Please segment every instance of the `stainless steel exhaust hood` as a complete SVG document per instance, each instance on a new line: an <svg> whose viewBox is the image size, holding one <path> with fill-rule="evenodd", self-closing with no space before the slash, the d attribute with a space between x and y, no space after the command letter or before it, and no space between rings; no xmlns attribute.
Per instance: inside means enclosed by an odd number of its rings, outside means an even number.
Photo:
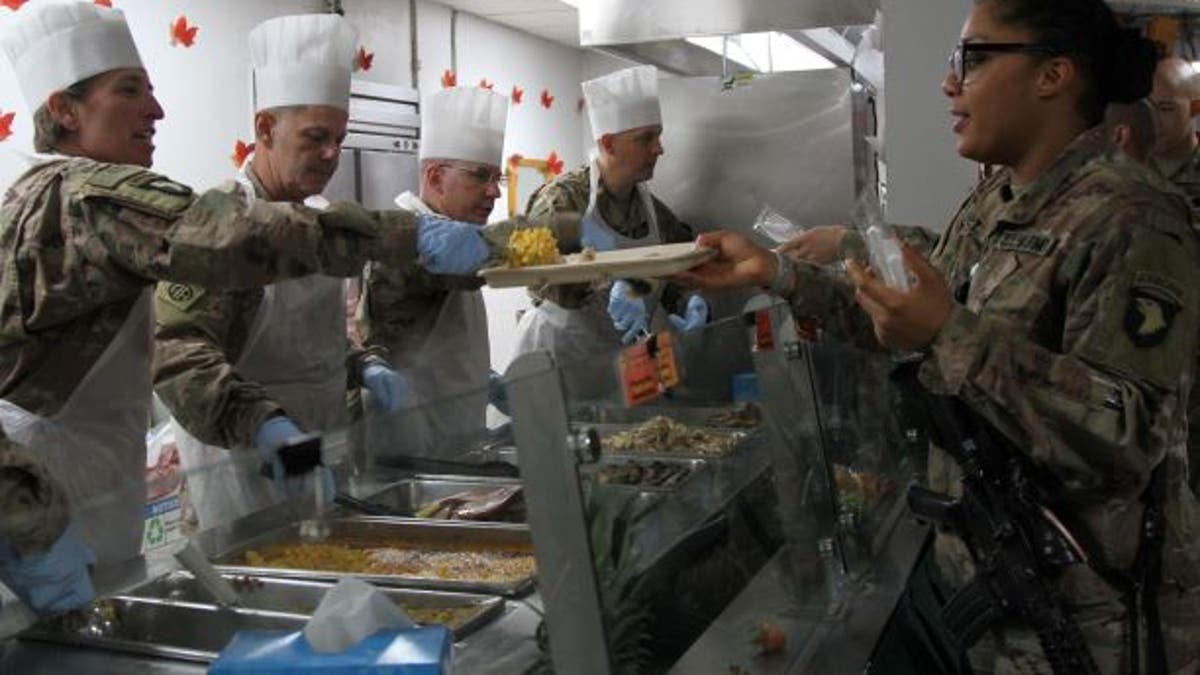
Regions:
<svg viewBox="0 0 1200 675"><path fill-rule="evenodd" d="M581 46L608 47L633 43L658 42L696 36L749 33L773 30L780 31L871 23L880 0L591 0L579 4Z"/></svg>

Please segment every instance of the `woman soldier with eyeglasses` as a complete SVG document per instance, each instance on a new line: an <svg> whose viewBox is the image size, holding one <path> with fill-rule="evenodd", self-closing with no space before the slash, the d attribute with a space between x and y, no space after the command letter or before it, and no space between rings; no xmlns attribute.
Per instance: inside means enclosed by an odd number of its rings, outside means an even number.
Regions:
<svg viewBox="0 0 1200 675"><path fill-rule="evenodd" d="M911 290L896 290L857 262L848 261L850 284L816 267L792 262L729 232L703 235L699 243L718 249L720 257L679 279L701 287L764 285L790 299L796 315L822 317L826 330L877 348L924 351L919 380L931 392L955 397L991 425L1012 449L1053 480L1060 513L1089 545L1089 564L1074 564L1046 582L1082 632L1091 662L1082 672L1195 672L1200 661L1200 552L1195 501L1186 486L1185 412L1197 335L1200 270L1186 203L1141 166L1120 157L1098 127L1107 103L1135 101L1149 94L1157 53L1153 44L1119 24L1102 0L981 0L969 15L943 85L961 156L1001 167L966 198L926 260L909 248L905 253ZM964 625L944 622L940 608L972 579L977 562L957 535L939 530L930 567L914 575L894 622L909 653L876 654L875 672L1053 672L1031 625L1006 612L974 643L960 635ZM1137 565L1146 502L1155 500L1146 488L1162 476L1161 564ZM930 448L927 483L932 490L960 494L963 469L946 452ZM1139 568L1159 589L1129 604L1120 576Z"/></svg>

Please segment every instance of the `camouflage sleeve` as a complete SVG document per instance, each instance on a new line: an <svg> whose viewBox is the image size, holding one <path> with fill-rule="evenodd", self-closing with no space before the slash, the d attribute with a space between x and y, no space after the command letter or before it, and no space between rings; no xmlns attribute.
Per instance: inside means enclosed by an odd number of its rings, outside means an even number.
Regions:
<svg viewBox="0 0 1200 675"><path fill-rule="evenodd" d="M557 180L539 187L531 196L525 214L526 218L536 221L549 221L555 214L571 212L582 214L588 207L588 196L585 183L583 193L572 183Z"/></svg>
<svg viewBox="0 0 1200 675"><path fill-rule="evenodd" d="M366 268L362 295L360 299L358 319L365 346L380 349L394 349L404 342L405 332L413 327L420 317L427 315L432 307L441 303L445 297L447 285L444 279L420 269L400 270L390 266L372 263Z"/></svg>
<svg viewBox="0 0 1200 675"><path fill-rule="evenodd" d="M892 225L892 229L898 238L926 258L930 256L939 238L938 234L929 229L919 226ZM849 228L842 240L839 251L839 256L842 260L850 258L869 263L869 253L861 233L857 228Z"/></svg>
<svg viewBox="0 0 1200 675"><path fill-rule="evenodd" d="M30 452L9 440L0 438L0 538L24 556L45 551L60 537L68 522L68 507L64 488Z"/></svg>
<svg viewBox="0 0 1200 675"><path fill-rule="evenodd" d="M536 221L550 221L556 214L569 213L583 214L587 209L588 195L585 189L582 194L571 185L559 180L545 185L532 195L527 210L527 218ZM572 284L552 286L529 291L534 300L548 300L565 308L580 308L593 293L592 284Z"/></svg>
<svg viewBox="0 0 1200 675"><path fill-rule="evenodd" d="M882 349L875 336L873 324L868 316L858 305L854 298L854 288L845 274L822 267L784 257L784 263L792 266L795 282L792 292L787 298L794 316L800 324L816 322L822 330L839 340L853 343L862 348L872 350Z"/></svg>
<svg viewBox="0 0 1200 675"><path fill-rule="evenodd" d="M402 267L416 260L416 219L407 211L369 211L350 203L340 203L323 212L300 205L255 200L249 207L240 190L210 190L197 197L188 187L138 167L100 164L100 168L79 177L66 187L74 208L93 226L106 253L135 275L149 279L198 284L213 288L245 288L314 273L342 276L355 276L367 259L378 259Z"/></svg>
<svg viewBox="0 0 1200 675"><path fill-rule="evenodd" d="M382 346L372 345L366 346L352 344L346 356L347 380L347 389L353 389L365 386L362 376L364 368L372 363L388 364L388 350Z"/></svg>
<svg viewBox="0 0 1200 675"><path fill-rule="evenodd" d="M208 444L229 448L252 447L256 431L266 419L283 410L260 384L244 379L234 367L262 299L262 291L215 291L193 286L161 283L156 290L156 333L153 373L156 392L180 425L196 438Z"/></svg>
<svg viewBox="0 0 1200 675"><path fill-rule="evenodd" d="M922 367L921 380L935 392L960 396L1034 459L1053 467L1078 485L1137 494L1176 432L1186 394L1182 389L1196 346L1200 284L1196 243L1175 214L1135 204L1108 215L1093 237L1075 235L1070 249L1063 251L1055 282L1066 297L1053 305L1054 341L1062 345L1051 350L1008 328L1001 309L1013 301L1024 308L1047 291L1019 283L1008 287L1011 298L995 292L987 302L998 309L982 316L959 306L932 345L931 356Z"/></svg>

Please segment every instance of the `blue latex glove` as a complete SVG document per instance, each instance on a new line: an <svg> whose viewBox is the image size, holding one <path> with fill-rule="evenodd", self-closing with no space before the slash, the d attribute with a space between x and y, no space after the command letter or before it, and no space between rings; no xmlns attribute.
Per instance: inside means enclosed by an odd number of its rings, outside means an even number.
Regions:
<svg viewBox="0 0 1200 675"><path fill-rule="evenodd" d="M275 416L263 423L256 435L256 445L263 460L272 466L273 480L276 486L290 498L306 493L309 475L286 476L278 450L288 441L304 434L290 419L284 416ZM334 496L334 482L332 472L325 466L318 464L311 473L324 483L326 489L324 493L326 504L332 503Z"/></svg>
<svg viewBox="0 0 1200 675"><path fill-rule="evenodd" d="M422 258L422 265L431 272L437 274L463 276L473 274L489 259L489 250L478 226L427 214L417 214L418 230L418 251Z"/></svg>
<svg viewBox="0 0 1200 675"><path fill-rule="evenodd" d="M410 385L405 377L387 365L377 362L370 362L362 369L362 380L365 386L371 394L374 407L385 412L392 412L398 410L406 404L410 395Z"/></svg>
<svg viewBox="0 0 1200 675"><path fill-rule="evenodd" d="M498 373L494 371L489 371L488 393L489 397L489 403L495 407L498 411L506 415L510 415L509 402L505 384L502 376Z"/></svg>
<svg viewBox="0 0 1200 675"><path fill-rule="evenodd" d="M0 542L0 580L37 613L46 614L80 608L92 601L95 595L89 568L96 561L93 552L83 541L76 526L70 524L56 542L44 553L22 556L7 542Z"/></svg>
<svg viewBox="0 0 1200 675"><path fill-rule="evenodd" d="M693 295L688 300L684 316L672 314L668 316L668 320L676 330L681 332L696 329L706 324L709 316L709 307L706 301L699 295Z"/></svg>
<svg viewBox="0 0 1200 675"><path fill-rule="evenodd" d="M580 242L585 247L589 247L597 251L608 251L616 249L616 238L612 230L593 214L584 218L581 223Z"/></svg>
<svg viewBox="0 0 1200 675"><path fill-rule="evenodd" d="M631 344L640 336L647 333L649 314L644 299L635 294L630 283L625 280L618 280L613 285L610 291L608 310L614 326L622 335L622 344Z"/></svg>

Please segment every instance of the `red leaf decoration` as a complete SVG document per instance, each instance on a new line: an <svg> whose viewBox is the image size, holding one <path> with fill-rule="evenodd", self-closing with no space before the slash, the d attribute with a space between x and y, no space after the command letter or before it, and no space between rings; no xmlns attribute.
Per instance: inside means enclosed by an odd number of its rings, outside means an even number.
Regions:
<svg viewBox="0 0 1200 675"><path fill-rule="evenodd" d="M446 69L442 75L441 82L443 88L451 88L455 87L457 83L457 79L456 75L452 70Z"/></svg>
<svg viewBox="0 0 1200 675"><path fill-rule="evenodd" d="M495 84L487 80L487 78L483 78L479 83L479 88L489 90L493 90Z"/></svg>
<svg viewBox="0 0 1200 675"><path fill-rule="evenodd" d="M512 102L515 104L519 104L522 102L524 91L518 86L514 85L512 89L511 96Z"/></svg>
<svg viewBox="0 0 1200 675"><path fill-rule="evenodd" d="M172 46L182 46L189 49L194 44L198 30L198 26L189 26L186 16L180 15L175 21L170 24L170 42Z"/></svg>
<svg viewBox="0 0 1200 675"><path fill-rule="evenodd" d="M0 0L0 5L2 5L13 11L19 10L28 0Z"/></svg>
<svg viewBox="0 0 1200 675"><path fill-rule="evenodd" d="M94 0L95 5L108 8L112 8L112 0Z"/></svg>
<svg viewBox="0 0 1200 675"><path fill-rule="evenodd" d="M1 142L9 138L12 134L11 126L15 117L15 112L9 112L5 114L0 114L0 142Z"/></svg>
<svg viewBox="0 0 1200 675"><path fill-rule="evenodd" d="M241 168L248 157L254 150L254 143L246 143L240 139L236 141L233 153L231 159L236 168Z"/></svg>
<svg viewBox="0 0 1200 675"><path fill-rule="evenodd" d="M564 168L564 162L560 159L555 151L551 151L546 160L547 164L547 168L550 173L555 176L561 174Z"/></svg>
<svg viewBox="0 0 1200 675"><path fill-rule="evenodd" d="M355 57L355 70L364 72L370 70L373 64L374 53L366 51L364 47L360 46Z"/></svg>
<svg viewBox="0 0 1200 675"><path fill-rule="evenodd" d="M540 99L541 103L545 108L550 109L554 101L555 97L551 95L547 88L541 91Z"/></svg>

